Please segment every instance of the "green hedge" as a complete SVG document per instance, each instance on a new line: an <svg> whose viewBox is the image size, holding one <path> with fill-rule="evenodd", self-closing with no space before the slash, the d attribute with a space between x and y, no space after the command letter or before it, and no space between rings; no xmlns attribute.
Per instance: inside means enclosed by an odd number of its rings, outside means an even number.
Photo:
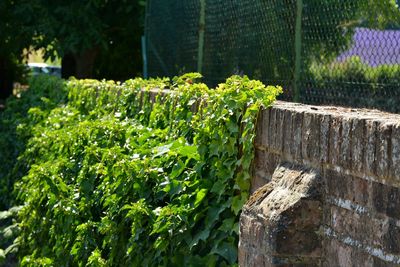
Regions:
<svg viewBox="0 0 400 267"><path fill-rule="evenodd" d="M310 68L310 73L304 76L307 78L303 81L303 87L306 91L303 95L304 101L310 103L320 103L337 104L355 107L362 107L377 108L393 112L400 112L400 107L398 104L400 100L400 65L382 65L373 67L363 63L359 57L355 56L341 62L337 62L329 64L313 64Z"/></svg>
<svg viewBox="0 0 400 267"><path fill-rule="evenodd" d="M25 150L26 143L31 136L31 132L30 128L34 126L35 122L28 113L29 109L35 107L39 108L46 114L57 105L63 102L67 99L67 92L63 81L55 77L37 76L30 79L30 89L21 93L21 97L10 97L6 103L6 109L0 112L0 180L0 211L11 207L13 197L11 196L14 180L21 177L26 173L26 169L17 164L17 159L20 153Z"/></svg>
<svg viewBox="0 0 400 267"><path fill-rule="evenodd" d="M6 252L14 252L16 247L12 246L14 236L19 228L12 224L13 222L10 217L15 217L19 210L19 207L11 207L17 203L15 193L13 193L14 182L21 179L28 171L29 167L25 164L23 159L17 160L20 155L25 149L28 141L32 135L32 129L36 122L31 119L28 111L34 107L42 109L44 115L49 113L54 107L64 102L67 98L67 92L63 81L55 77L37 76L30 79L30 90L21 93L19 97L13 96L7 99L5 111L0 111L0 192L0 210L10 209L6 212L0 212L0 243L0 265L4 263L5 253L1 248L9 248ZM16 259L12 255L8 257L8 262L12 267Z"/></svg>
<svg viewBox="0 0 400 267"><path fill-rule="evenodd" d="M241 207L248 197L249 185L249 170L253 154L254 129L260 106L269 106L281 91L279 87L266 87L260 82L234 76L213 90L201 83L197 83L198 74L188 74L170 81L166 79L146 81L139 79L118 83L110 81L72 80L60 91L69 93L67 101L61 95L57 105L43 103L27 111L29 122L23 125L25 136L17 165L27 171L14 187L22 206L12 212L0 213L0 220L14 216L14 223L7 228L16 238L5 254L17 254L22 266L222 266L235 265L237 260L238 222ZM155 99L148 90L158 88ZM171 90L167 95L161 92L165 87ZM43 81L43 88L47 86L47 81Z"/></svg>

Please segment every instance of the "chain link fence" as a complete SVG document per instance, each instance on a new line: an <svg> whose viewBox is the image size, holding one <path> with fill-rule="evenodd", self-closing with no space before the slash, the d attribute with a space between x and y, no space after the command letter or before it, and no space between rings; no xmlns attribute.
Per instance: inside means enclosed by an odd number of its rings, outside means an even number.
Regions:
<svg viewBox="0 0 400 267"><path fill-rule="evenodd" d="M145 44L149 76L172 76L187 72L201 72L207 85L214 86L233 74L245 75L262 81L266 84L282 85L285 92L281 99L313 104L330 104L357 107L377 108L393 112L400 112L400 12L395 0L243 0L190 0L182 1L148 0L145 35Z"/></svg>

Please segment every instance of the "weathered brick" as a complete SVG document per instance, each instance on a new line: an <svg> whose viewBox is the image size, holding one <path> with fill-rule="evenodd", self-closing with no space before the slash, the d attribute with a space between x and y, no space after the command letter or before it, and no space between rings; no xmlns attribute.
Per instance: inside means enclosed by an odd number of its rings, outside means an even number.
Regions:
<svg viewBox="0 0 400 267"><path fill-rule="evenodd" d="M330 197L340 198L344 200L348 200L358 205L365 206L369 206L369 199L371 188L371 182L365 179L356 176L348 175L336 172L337 171L327 169L324 173L324 179L326 180L327 190L327 195Z"/></svg>
<svg viewBox="0 0 400 267"><path fill-rule="evenodd" d="M320 248L320 243L321 241L319 236L317 233L309 231L305 232L306 231L286 231L288 232L283 232L277 235L276 246L276 251L278 254L301 255L307 255L312 253Z"/></svg>
<svg viewBox="0 0 400 267"><path fill-rule="evenodd" d="M352 257L352 253L353 249L350 247L340 243L338 244L336 244L335 248L337 255L338 261L336 266L352 266L351 261L352 263L353 258Z"/></svg>
<svg viewBox="0 0 400 267"><path fill-rule="evenodd" d="M389 222L388 229L385 235L384 236L384 246L385 250L389 252L389 253L398 254L400 253L400 227L397 226L395 221L394 220L390 220Z"/></svg>
<svg viewBox="0 0 400 267"><path fill-rule="evenodd" d="M367 120L366 123L366 137L364 165L364 169L366 173L366 174L371 175L372 173L372 175L376 173L376 154L377 132L377 121Z"/></svg>
<svg viewBox="0 0 400 267"><path fill-rule="evenodd" d="M371 182L365 179L357 177L353 177L352 181L353 183L352 201L357 204L359 205L366 206L368 205L369 197L371 189Z"/></svg>
<svg viewBox="0 0 400 267"><path fill-rule="evenodd" d="M248 237L250 237L250 228L252 224L252 218L247 215L246 216L243 212L240 217L240 232L241 240L240 242L245 246L246 246L249 240Z"/></svg>
<svg viewBox="0 0 400 267"><path fill-rule="evenodd" d="M319 160L320 144L319 145L320 137L320 122L318 114L309 113L305 113L303 118L302 137L302 155L303 159L308 159L309 161L319 163L320 159Z"/></svg>
<svg viewBox="0 0 400 267"><path fill-rule="evenodd" d="M276 108L272 108L270 111L269 122L269 129L268 140L266 146L270 149L275 150L275 146L276 130Z"/></svg>
<svg viewBox="0 0 400 267"><path fill-rule="evenodd" d="M292 122L293 114L291 111L287 110L285 110L284 115L284 120L283 118L284 123L283 134L284 138L283 142L284 142L283 148L283 152L286 156L290 156L290 152L291 140L293 139L292 126Z"/></svg>
<svg viewBox="0 0 400 267"><path fill-rule="evenodd" d="M379 178L384 180L389 177L389 169L391 165L391 135L392 129L391 124L385 123L379 123L377 131L377 148L376 150L377 154L376 161L377 159L376 170L376 174Z"/></svg>
<svg viewBox="0 0 400 267"><path fill-rule="evenodd" d="M253 161L252 169L251 188L251 192L253 192L262 186L271 181L272 174L273 174L276 168L281 161L280 155L257 149L255 151L255 157Z"/></svg>
<svg viewBox="0 0 400 267"><path fill-rule="evenodd" d="M371 266L376 267L395 267L399 265L397 264L396 264L389 262L383 260L377 257L373 257L373 265Z"/></svg>
<svg viewBox="0 0 400 267"><path fill-rule="evenodd" d="M400 220L400 188L395 187L388 185L383 184L376 182L372 182L372 202L374 207L377 212L385 214L389 217Z"/></svg>
<svg viewBox="0 0 400 267"><path fill-rule="evenodd" d="M311 139L311 133L313 125L312 124L312 117L313 115L309 113L304 113L303 119L302 130L302 135L301 154L303 159L310 159L310 146L312 146L312 142L315 141Z"/></svg>
<svg viewBox="0 0 400 267"><path fill-rule="evenodd" d="M347 176L337 172L333 170L327 169L324 174L324 177L326 182L328 194L332 196L337 197L344 199L349 199L350 194L353 192L353 185L350 180Z"/></svg>
<svg viewBox="0 0 400 267"><path fill-rule="evenodd" d="M328 162L329 154L329 139L330 123L331 117L332 116L324 114L326 115L321 116L320 131L320 160L323 164L324 163Z"/></svg>
<svg viewBox="0 0 400 267"><path fill-rule="evenodd" d="M269 266L268 263L269 262L265 259L265 255L260 254L257 254L253 255L251 256L253 257L249 258L248 265L245 266L248 266L254 267L265 266Z"/></svg>
<svg viewBox="0 0 400 267"><path fill-rule="evenodd" d="M390 217L400 220L400 188L394 187L390 187L390 188L388 191L387 200L388 198L386 209L386 214Z"/></svg>
<svg viewBox="0 0 400 267"><path fill-rule="evenodd" d="M367 253L363 250L355 248L353 248L351 256L352 256L352 265L350 266L374 267L373 258L370 254Z"/></svg>
<svg viewBox="0 0 400 267"><path fill-rule="evenodd" d="M352 122L351 118L343 117L341 121L341 134L340 145L339 162L340 166L341 166L346 169L350 170L351 168L351 139L352 131L351 133L352 126Z"/></svg>
<svg viewBox="0 0 400 267"><path fill-rule="evenodd" d="M377 218L379 217L371 217L371 214L366 213L360 214L354 210L344 208L333 205L332 204L331 208L331 220L329 224L333 230L344 238L354 240L360 243L365 247L369 247L384 248L384 241L382 235L387 227L388 217Z"/></svg>
<svg viewBox="0 0 400 267"><path fill-rule="evenodd" d="M392 147L392 159L391 174L392 178L398 187L399 185L400 187L400 124L397 124L393 126L392 131L392 141L391 139Z"/></svg>
<svg viewBox="0 0 400 267"><path fill-rule="evenodd" d="M268 130L268 125L267 127L263 124L264 120L264 108L261 109L260 109L256 126L256 135L254 141L255 148L256 147L262 147L263 145L263 140L262 140L265 134L268 134L263 132ZM265 127L265 129L263 128Z"/></svg>
<svg viewBox="0 0 400 267"><path fill-rule="evenodd" d="M377 182L373 182L372 185L372 202L373 206L377 212L384 213L385 213L387 205L387 187L383 184Z"/></svg>
<svg viewBox="0 0 400 267"><path fill-rule="evenodd" d="M268 153L265 151L257 149L255 149L255 155L252 164L252 168L251 187L251 191L253 192L260 187L267 183L271 180L271 173L268 171L267 167L268 163Z"/></svg>
<svg viewBox="0 0 400 267"><path fill-rule="evenodd" d="M252 250L256 250L260 252L264 251L265 243L265 227L263 223L255 216L250 215L242 214L240 220L240 246L246 249L251 248Z"/></svg>
<svg viewBox="0 0 400 267"><path fill-rule="evenodd" d="M352 169L357 172L362 172L363 170L363 166L365 139L364 132L365 134L365 120L356 118L357 119L353 119L352 127L351 132L352 133L351 140L351 155Z"/></svg>
<svg viewBox="0 0 400 267"><path fill-rule="evenodd" d="M240 224L242 228L240 232L241 246L248 248L254 248L256 252L250 260L245 260L247 266L252 266L255 262L260 263L261 260L256 257L260 251L264 252L267 256L262 259L264 266L275 266L279 265L273 260L279 258L292 264L292 259L302 259L299 263L306 262L312 264L319 262L321 254L321 239L318 231L322 223L322 188L320 176L315 170L298 166L293 164L282 164L275 170L271 182L260 189L269 188L267 195L262 193L256 194L259 198L254 200L249 200L243 209Z"/></svg>
<svg viewBox="0 0 400 267"><path fill-rule="evenodd" d="M281 161L280 155L279 155L272 153L266 153L266 169L268 176L268 177L272 177L272 175L277 167Z"/></svg>
<svg viewBox="0 0 400 267"><path fill-rule="evenodd" d="M326 246L326 254L322 263L322 267L345 266L356 266L369 267L373 267L374 265L373 257L366 253L353 247L347 245L335 239L331 239L326 242L325 248Z"/></svg>
<svg viewBox="0 0 400 267"><path fill-rule="evenodd" d="M278 153L282 153L283 152L284 138L284 110L282 109L276 109L276 128L275 133L274 148Z"/></svg>
<svg viewBox="0 0 400 267"><path fill-rule="evenodd" d="M342 127L341 123L341 119L338 117L333 117L331 120L330 126L329 141L330 154L329 155L329 162L333 165L337 165L339 164L341 140L341 127Z"/></svg>
<svg viewBox="0 0 400 267"><path fill-rule="evenodd" d="M320 129L321 121L321 116L318 114L313 114L312 119L312 123L311 140L313 140L313 144L310 148L310 157L314 163L319 163L320 159L320 152L321 146L320 142L321 128Z"/></svg>
<svg viewBox="0 0 400 267"><path fill-rule="evenodd" d="M322 221L322 214L320 210L321 202L317 200L303 200L299 206L294 209L290 210L291 215L291 221L287 224L298 230L305 231L311 228L317 228L321 225Z"/></svg>
<svg viewBox="0 0 400 267"><path fill-rule="evenodd" d="M320 261L319 259L316 259L312 257L300 257L302 256L294 257L284 257L274 256L269 260L268 265L264 265L266 266L287 267L319 267L321 266Z"/></svg>
<svg viewBox="0 0 400 267"><path fill-rule="evenodd" d="M239 241L238 252L238 260L239 266L249 266L247 265L246 264L246 256L248 253L247 248L241 245Z"/></svg>
<svg viewBox="0 0 400 267"><path fill-rule="evenodd" d="M272 108L266 108L268 109L264 109L260 112L260 116L258 121L258 125L257 127L258 131L257 135L261 135L260 136L256 136L256 140L255 142L256 146L267 147L270 133L269 120L271 109Z"/></svg>
<svg viewBox="0 0 400 267"><path fill-rule="evenodd" d="M304 113L294 113L294 115L292 121L292 143L290 149L290 153L293 158L294 159L298 161L302 161L301 153L302 135L302 131L303 117Z"/></svg>
<svg viewBox="0 0 400 267"><path fill-rule="evenodd" d="M303 235L304 232L321 233L320 230L309 230L320 224L327 226L323 239L322 266L394 266L400 251L400 129L399 116L376 111L358 110L330 107L311 108L303 105L280 102L276 106L260 115L260 123L265 125L257 130L256 146L261 149L256 151L252 184L258 187L267 181L278 164L283 161L305 164L310 164L323 174L323 180L327 183L323 187L325 201L317 208L313 206L306 207L295 203L313 202L310 197L311 191L306 194L302 193L303 182L309 180L301 171L275 172L274 177L268 185L268 190L257 195L264 196L260 201L252 201L247 211L254 217L240 235L254 240L250 242L240 242L239 261L244 266L311 266L319 263L309 255L288 255L294 252L302 253L312 246L302 247L317 240L310 235ZM383 253L380 260L368 253ZM302 240L308 237L312 237L310 242ZM387 258L388 262L381 260ZM301 200L296 200L301 195ZM314 164L320 162L325 164Z"/></svg>
<svg viewBox="0 0 400 267"><path fill-rule="evenodd" d="M322 243L325 251L324 252L324 256L322 259L322 266L327 267L335 266L339 266L338 249L338 247L340 244L337 240L329 238L330 237L325 237Z"/></svg>
<svg viewBox="0 0 400 267"><path fill-rule="evenodd" d="M251 183L250 193L253 193L258 189L267 183L269 182L264 178L260 177L262 176L254 175L256 176L252 176Z"/></svg>

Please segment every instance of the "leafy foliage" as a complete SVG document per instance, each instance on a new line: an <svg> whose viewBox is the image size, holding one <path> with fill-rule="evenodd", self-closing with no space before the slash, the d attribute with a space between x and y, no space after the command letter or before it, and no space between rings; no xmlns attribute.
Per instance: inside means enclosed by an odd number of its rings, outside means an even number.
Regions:
<svg viewBox="0 0 400 267"><path fill-rule="evenodd" d="M94 0L84 1L72 0L67 1L63 0L50 1L46 0L32 0L28 1L22 1L16 5L23 18L26 28L35 33L35 37L30 44L35 48L44 48L46 59L53 59L58 55L62 58L67 55L71 55L77 65L74 76L85 73L84 77L113 77L113 79L124 79L141 71L140 37L143 31L144 18L143 14L145 1L137 1Z"/></svg>
<svg viewBox="0 0 400 267"><path fill-rule="evenodd" d="M400 27L400 12L398 4L396 0L387 0L377 1L369 0L364 2L361 6L359 10L359 15L361 18L362 25L369 28L388 29L392 28L397 29Z"/></svg>
<svg viewBox="0 0 400 267"><path fill-rule="evenodd" d="M31 119L28 113L30 108L36 108L41 110L44 117L57 105L64 102L67 98L67 92L63 81L55 77L48 76L38 76L32 78L30 82L30 89L21 93L21 97L12 97L8 99L5 110L0 113L0 147L1 151L0 156L0 211L9 208L13 203L11 194L13 186L15 180L20 178L26 174L26 168L17 163L17 159L20 153L25 150L25 146L31 135L31 128L35 125L36 121Z"/></svg>
<svg viewBox="0 0 400 267"><path fill-rule="evenodd" d="M68 100L52 109L38 107L30 109L28 114L33 126L26 129L30 137L25 148L17 163L29 171L16 185L16 191L23 206L19 212L14 224L18 230L13 244L21 260L21 266L220 266L235 265L237 260L238 220L241 207L248 197L249 185L249 170L253 155L253 141L257 115L261 106L269 107L281 91L280 87L265 86L260 82L234 76L212 91L204 84L195 81L202 76L197 74L187 74L172 80L164 79L146 81L139 78L120 84L112 81L74 80L67 81Z"/></svg>
<svg viewBox="0 0 400 267"><path fill-rule="evenodd" d="M22 63L22 55L23 49L28 47L32 40L34 32L26 28L22 20L20 19L17 1L7 0L2 0L0 3L0 49L0 99L5 99L12 94L13 82L17 81L21 82L23 78L24 70Z"/></svg>
<svg viewBox="0 0 400 267"><path fill-rule="evenodd" d="M387 97L391 95L394 96L400 94L400 89L398 85L400 81L400 64L372 66L365 63L357 56L353 56L341 62L335 62L328 64L312 64L310 68L309 74L312 79L312 86L313 90L324 90L331 93L326 94L325 100L329 102L329 97L333 97L332 101L340 100L342 104L354 107L370 107L383 109L392 112L399 112L400 110L396 97Z"/></svg>

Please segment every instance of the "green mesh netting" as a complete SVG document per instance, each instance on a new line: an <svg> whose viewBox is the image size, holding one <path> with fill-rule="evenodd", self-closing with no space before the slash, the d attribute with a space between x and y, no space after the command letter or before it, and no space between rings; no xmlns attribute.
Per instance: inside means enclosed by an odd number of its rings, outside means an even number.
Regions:
<svg viewBox="0 0 400 267"><path fill-rule="evenodd" d="M187 0L183 1L149 0L147 9L146 30L146 47L148 62L148 72L150 76L173 76L184 72L201 71L207 84L214 86L232 74L244 74L268 84L284 86L285 94L281 97L286 100L296 99L304 103L319 104L331 104L358 107L378 108L394 112L400 112L400 12L394 0L301 0ZM203 26L201 20L202 11L205 18ZM201 9L203 2L206 9Z"/></svg>

